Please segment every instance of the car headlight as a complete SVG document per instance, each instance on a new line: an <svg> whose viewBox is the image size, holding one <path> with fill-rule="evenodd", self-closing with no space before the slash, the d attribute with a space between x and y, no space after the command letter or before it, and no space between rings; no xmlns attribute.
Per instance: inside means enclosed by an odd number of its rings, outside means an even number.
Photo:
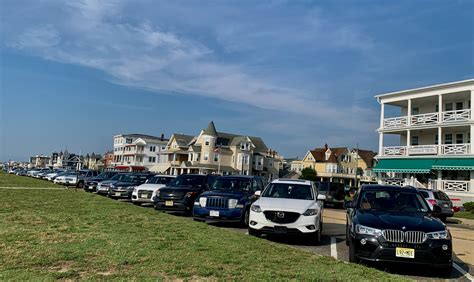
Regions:
<svg viewBox="0 0 474 282"><path fill-rule="evenodd" d="M358 234L365 235L369 235L377 237L381 235L382 233L382 231L381 230L357 224L355 230L356 233Z"/></svg>
<svg viewBox="0 0 474 282"><path fill-rule="evenodd" d="M228 208L232 209L236 208L238 201L237 199L229 199L228 202Z"/></svg>
<svg viewBox="0 0 474 282"><path fill-rule="evenodd" d="M112 184L108 187L112 188L115 188L115 185Z"/></svg>
<svg viewBox="0 0 474 282"><path fill-rule="evenodd" d="M427 238L430 239L436 239L434 240L441 239L451 239L449 231L445 230L442 231L434 232L427 233Z"/></svg>
<svg viewBox="0 0 474 282"><path fill-rule="evenodd" d="M307 209L303 214L303 216L312 216L317 215L318 211L317 213L317 209Z"/></svg>
<svg viewBox="0 0 474 282"><path fill-rule="evenodd" d="M251 208L252 211L258 213L262 212L261 207L258 205L252 205Z"/></svg>
<svg viewBox="0 0 474 282"><path fill-rule="evenodd" d="M202 207L206 207L207 199L206 197L200 197L199 200L199 205Z"/></svg>

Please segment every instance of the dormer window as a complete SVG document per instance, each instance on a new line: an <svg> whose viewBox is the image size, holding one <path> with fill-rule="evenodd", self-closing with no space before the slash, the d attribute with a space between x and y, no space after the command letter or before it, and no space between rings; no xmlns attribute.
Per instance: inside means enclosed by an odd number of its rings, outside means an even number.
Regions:
<svg viewBox="0 0 474 282"><path fill-rule="evenodd" d="M325 158L326 162L329 158L331 154L331 152L330 151L326 151L325 156Z"/></svg>
<svg viewBox="0 0 474 282"><path fill-rule="evenodd" d="M210 138L205 138L205 145L208 146L210 145Z"/></svg>
<svg viewBox="0 0 474 282"><path fill-rule="evenodd" d="M243 150L249 150L250 148L250 143L246 142L241 142L240 149Z"/></svg>

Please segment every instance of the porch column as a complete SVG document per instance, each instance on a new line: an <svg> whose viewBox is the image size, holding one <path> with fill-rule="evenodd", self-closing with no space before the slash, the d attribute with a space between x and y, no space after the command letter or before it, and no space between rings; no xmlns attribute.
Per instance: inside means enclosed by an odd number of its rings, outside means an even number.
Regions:
<svg viewBox="0 0 474 282"><path fill-rule="evenodd" d="M406 146L407 146L406 151L407 156L408 154L409 148L411 145L411 131L409 128L407 131Z"/></svg>
<svg viewBox="0 0 474 282"><path fill-rule="evenodd" d="M469 193L474 194L474 170L471 170L470 173L470 182Z"/></svg>
<svg viewBox="0 0 474 282"><path fill-rule="evenodd" d="M412 100L410 99L408 99L407 117L407 125L410 126L411 126L412 121L411 123L412 107Z"/></svg>
<svg viewBox="0 0 474 282"><path fill-rule="evenodd" d="M379 154L377 155L382 156L383 154L384 133L380 132L379 135Z"/></svg>
<svg viewBox="0 0 474 282"><path fill-rule="evenodd" d="M471 90L470 97L471 105L470 112L471 110L470 117L471 115L471 120L474 121L474 103L473 105L474 99L474 90Z"/></svg>
<svg viewBox="0 0 474 282"><path fill-rule="evenodd" d="M474 126L472 123L470 126L470 154L473 155L474 155L474 142L473 144L474 136ZM471 108L472 106L472 101L471 103ZM471 113L471 118L472 116L472 111Z"/></svg>
<svg viewBox="0 0 474 282"><path fill-rule="evenodd" d="M442 97L443 98L441 94L439 95L438 96L438 123L442 123L443 119L442 112L443 114L443 101Z"/></svg>
<svg viewBox="0 0 474 282"><path fill-rule="evenodd" d="M437 176L436 189L438 190L442 190L443 187L441 186L443 185L442 180L442 171L440 170L437 171Z"/></svg>
<svg viewBox="0 0 474 282"><path fill-rule="evenodd" d="M442 127L438 127L438 155L441 155L442 153Z"/></svg>
<svg viewBox="0 0 474 282"><path fill-rule="evenodd" d="M383 102L382 101L381 106L380 122L380 128L381 130L384 126L384 118L385 114L384 116L385 107Z"/></svg>

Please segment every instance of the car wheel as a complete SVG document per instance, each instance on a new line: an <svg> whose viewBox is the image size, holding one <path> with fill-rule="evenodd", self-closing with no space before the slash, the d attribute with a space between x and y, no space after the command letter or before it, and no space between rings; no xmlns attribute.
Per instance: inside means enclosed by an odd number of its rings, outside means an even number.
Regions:
<svg viewBox="0 0 474 282"><path fill-rule="evenodd" d="M242 223L246 228L249 224L249 219L250 211L247 209L245 212L244 217Z"/></svg>
<svg viewBox="0 0 474 282"><path fill-rule="evenodd" d="M354 263L359 263L359 262L356 258L356 252L354 244L355 243L349 242L349 262Z"/></svg>
<svg viewBox="0 0 474 282"><path fill-rule="evenodd" d="M84 183L82 181L78 183L77 186L79 188L83 188L84 187Z"/></svg>
<svg viewBox="0 0 474 282"><path fill-rule="evenodd" d="M346 224L346 232L345 239L346 237L346 242L345 242L348 247L349 245L349 227L347 223Z"/></svg>
<svg viewBox="0 0 474 282"><path fill-rule="evenodd" d="M320 224L319 229L315 232L317 233L313 234L313 244L315 245L319 245L321 241L321 235L322 231L321 228L322 224Z"/></svg>
<svg viewBox="0 0 474 282"><path fill-rule="evenodd" d="M261 234L260 231L256 230L252 228L248 227L248 234L251 236L260 237Z"/></svg>

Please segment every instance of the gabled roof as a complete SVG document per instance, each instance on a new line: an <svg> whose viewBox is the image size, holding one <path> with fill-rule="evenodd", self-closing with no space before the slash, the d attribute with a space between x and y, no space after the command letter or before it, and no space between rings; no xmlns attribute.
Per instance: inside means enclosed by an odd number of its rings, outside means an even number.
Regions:
<svg viewBox="0 0 474 282"><path fill-rule="evenodd" d="M358 151L359 155L360 158L364 160L364 161L368 166L372 166L374 161L374 157L378 154L374 152L369 150L363 150L359 149Z"/></svg>
<svg viewBox="0 0 474 282"><path fill-rule="evenodd" d="M189 143L193 140L194 136L181 134L173 134L173 136L175 139L179 147L187 147Z"/></svg>
<svg viewBox="0 0 474 282"><path fill-rule="evenodd" d="M326 161L326 151L330 148L317 148L313 150L310 150L310 152L315 160L316 162L331 163L337 163L337 159L334 153L334 152L331 151L331 153L328 159Z"/></svg>

